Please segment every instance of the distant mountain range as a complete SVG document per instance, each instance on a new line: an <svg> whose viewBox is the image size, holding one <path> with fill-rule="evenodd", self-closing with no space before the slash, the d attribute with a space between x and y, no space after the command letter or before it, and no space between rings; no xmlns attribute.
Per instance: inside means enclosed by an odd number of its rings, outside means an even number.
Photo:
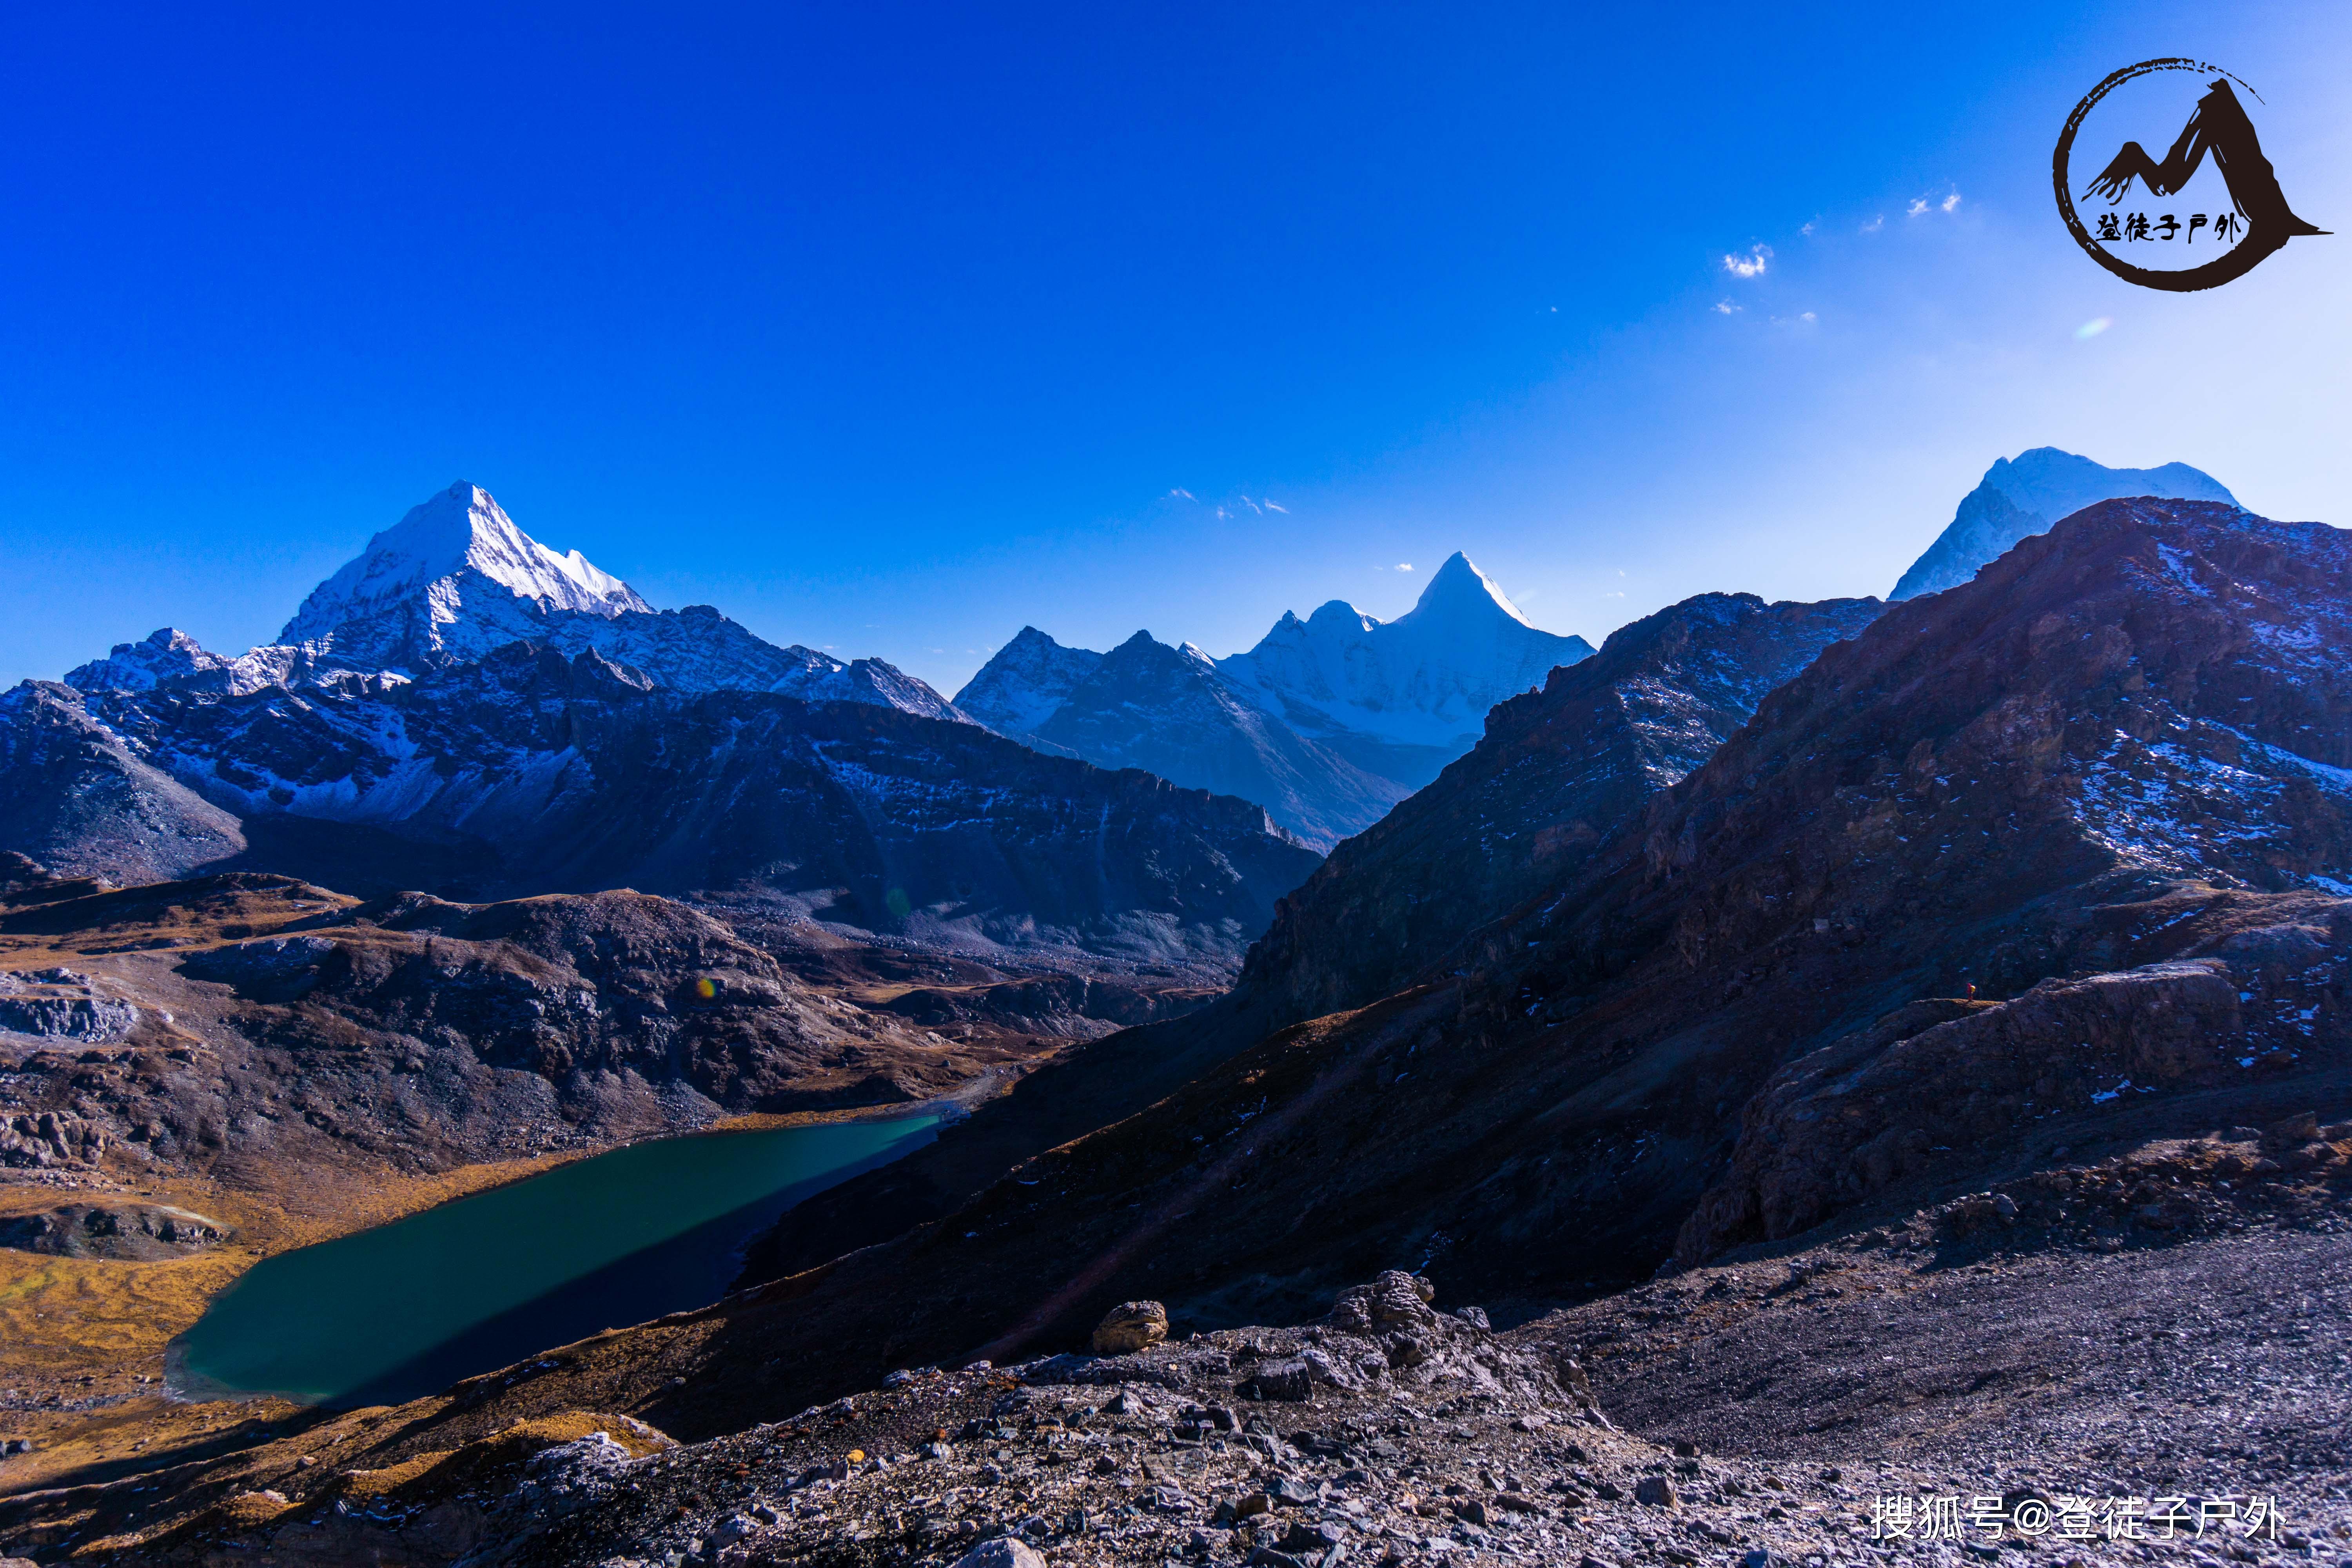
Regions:
<svg viewBox="0 0 2352 1568"><path fill-rule="evenodd" d="M1386 624L1335 599L1304 620L1287 612L1253 649L1218 661L1190 644L1171 647L1140 632L1109 654L1064 647L1034 626L1023 628L957 695L957 708L994 729L1108 766L1141 766L1176 782L1255 800L1305 842L1322 849L1363 830L1475 744L1496 703L1541 684L1550 670L1591 658L1591 644L1533 627L1491 580L1457 552L1433 577L1412 612Z"/></svg>
<svg viewBox="0 0 2352 1568"><path fill-rule="evenodd" d="M791 917L971 951L1051 947L1203 979L1224 973L1317 858L1248 803L1050 754L989 732L921 681L874 658L845 663L803 647L776 647L708 606L661 612L576 552L559 554L526 536L483 489L460 483L415 509L310 595L274 644L226 658L169 628L70 671L64 685L27 681L0 699L0 843L58 874L146 882L226 868L278 872L362 895L407 889L479 899L627 886L671 893L755 892Z"/></svg>
<svg viewBox="0 0 2352 1568"><path fill-rule="evenodd" d="M2047 531L2059 520L2099 501L2142 496L2237 504L2233 496L2210 476L2179 461L2150 469L2110 468L2080 456L2044 446L1995 462L1974 490L1962 500L1953 521L1901 578L1889 597L1897 602L1959 585L2023 540Z"/></svg>

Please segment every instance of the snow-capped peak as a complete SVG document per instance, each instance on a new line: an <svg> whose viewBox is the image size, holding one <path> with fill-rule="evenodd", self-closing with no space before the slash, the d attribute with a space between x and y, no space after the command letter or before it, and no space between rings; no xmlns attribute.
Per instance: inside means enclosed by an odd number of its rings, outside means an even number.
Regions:
<svg viewBox="0 0 2352 1568"><path fill-rule="evenodd" d="M327 639L347 623L387 609L395 602L467 575L503 588L515 598L536 601L543 610L569 610L604 616L651 608L626 584L588 562L576 549L562 555L526 535L486 490L462 480L408 511L397 524L372 537L365 550L315 589L280 634L280 643L295 644ZM436 613L436 623L455 618Z"/></svg>
<svg viewBox="0 0 2352 1568"><path fill-rule="evenodd" d="M397 524L373 536L362 552L314 589L280 634L280 644L330 646L337 657L392 667L447 654L469 658L525 636L550 614L571 612L607 618L651 608L623 582L593 566L577 550L559 554L524 533L485 489L462 480L410 510Z"/></svg>
<svg viewBox="0 0 2352 1568"><path fill-rule="evenodd" d="M1524 626L1532 626L1496 583L1471 563L1465 553L1457 551L1449 556L1421 594L1413 610L1399 619L1400 626L1421 619L1453 621L1465 616L1485 618L1489 606Z"/></svg>
<svg viewBox="0 0 2352 1568"><path fill-rule="evenodd" d="M1589 643L1535 628L1491 580L1458 551L1433 575L1412 611L1385 624L1340 600L1328 601L1303 622L1287 613L1252 650L1218 662L1226 677L1307 733L1319 735L1345 731L1402 744L1445 748L1457 754L1475 741L1486 712L1495 703L1540 683L1550 668L1591 656Z"/></svg>

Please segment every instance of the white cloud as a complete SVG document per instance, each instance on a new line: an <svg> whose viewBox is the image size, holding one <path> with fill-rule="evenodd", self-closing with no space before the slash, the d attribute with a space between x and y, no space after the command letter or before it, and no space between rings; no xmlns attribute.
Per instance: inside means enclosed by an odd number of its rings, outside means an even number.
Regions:
<svg viewBox="0 0 2352 1568"><path fill-rule="evenodd" d="M1173 488L1168 493L1169 499L1181 498L1190 500L1195 499L1190 491L1181 488Z"/></svg>
<svg viewBox="0 0 2352 1568"><path fill-rule="evenodd" d="M1759 244L1752 247L1747 255L1727 254L1722 258L1723 268L1728 273L1740 279L1753 279L1767 271L1769 261L1773 253L1769 246Z"/></svg>
<svg viewBox="0 0 2352 1568"><path fill-rule="evenodd" d="M1924 198L1915 198L1906 206L1906 216L1916 217L1924 214L1929 210L1928 202Z"/></svg>
<svg viewBox="0 0 2352 1568"><path fill-rule="evenodd" d="M1960 203L1962 196L1955 190L1947 196L1940 205L1940 210L1948 213L1954 212Z"/></svg>
<svg viewBox="0 0 2352 1568"><path fill-rule="evenodd" d="M1885 216L1882 214L1875 216L1868 223L1862 226L1860 232L1866 233L1874 233L1879 231L1883 226Z"/></svg>
<svg viewBox="0 0 2352 1568"><path fill-rule="evenodd" d="M1717 313L1727 315L1734 313L1741 308L1732 304L1728 300L1717 301L1711 309Z"/></svg>
<svg viewBox="0 0 2352 1568"><path fill-rule="evenodd" d="M1810 237L1815 231L1815 224L1810 221L1801 226L1800 234Z"/></svg>
<svg viewBox="0 0 2352 1568"><path fill-rule="evenodd" d="M1411 573L1415 569L1411 563L1398 563L1395 569L1402 573Z"/></svg>
<svg viewBox="0 0 2352 1568"><path fill-rule="evenodd" d="M1810 311L1801 312L1799 319L1802 321L1809 324L1814 323L1817 320L1816 313Z"/></svg>
<svg viewBox="0 0 2352 1568"><path fill-rule="evenodd" d="M1622 599L1626 597L1626 594L1622 590L1605 593L1600 595L1604 599Z"/></svg>
<svg viewBox="0 0 2352 1568"><path fill-rule="evenodd" d="M1269 500L1263 502L1266 510L1287 514L1287 509Z"/></svg>

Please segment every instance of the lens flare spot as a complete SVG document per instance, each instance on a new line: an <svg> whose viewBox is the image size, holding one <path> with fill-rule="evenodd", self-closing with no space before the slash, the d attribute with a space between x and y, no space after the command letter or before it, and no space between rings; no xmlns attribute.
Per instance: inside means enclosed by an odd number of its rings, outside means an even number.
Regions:
<svg viewBox="0 0 2352 1568"><path fill-rule="evenodd" d="M2078 328L2074 334L2078 341L2086 341L2108 330L2113 324L2112 318L2103 316L2087 321Z"/></svg>
<svg viewBox="0 0 2352 1568"><path fill-rule="evenodd" d="M708 976L695 981L694 991L698 997L704 1000L710 1000L715 998L718 993L717 984Z"/></svg>

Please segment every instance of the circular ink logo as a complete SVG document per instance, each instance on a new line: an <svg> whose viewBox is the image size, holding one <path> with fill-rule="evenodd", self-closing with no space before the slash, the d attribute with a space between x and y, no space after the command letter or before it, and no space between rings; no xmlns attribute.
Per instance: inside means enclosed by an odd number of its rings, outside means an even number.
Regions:
<svg viewBox="0 0 2352 1568"><path fill-rule="evenodd" d="M2114 72L2082 100L2065 123L2053 154L2053 175L2058 208L2073 237L2095 262L2123 279L2147 288L2184 292L2210 289L2240 278L2294 237L2326 234L2293 213L2236 88L2263 101L2241 79L2205 62L2175 58L2147 60ZM2092 211L2089 224L2077 211L2073 163L2077 136L2092 121L2085 150L2116 145L2115 136L2180 126L2162 161L2153 159L2137 140L2126 140L2080 188L2079 196ZM2146 90L2175 83L2174 71L2212 78L2190 103L2188 93ZM2142 88L2111 99L2117 89L2137 81ZM2199 179L2210 158L2212 175Z"/></svg>

